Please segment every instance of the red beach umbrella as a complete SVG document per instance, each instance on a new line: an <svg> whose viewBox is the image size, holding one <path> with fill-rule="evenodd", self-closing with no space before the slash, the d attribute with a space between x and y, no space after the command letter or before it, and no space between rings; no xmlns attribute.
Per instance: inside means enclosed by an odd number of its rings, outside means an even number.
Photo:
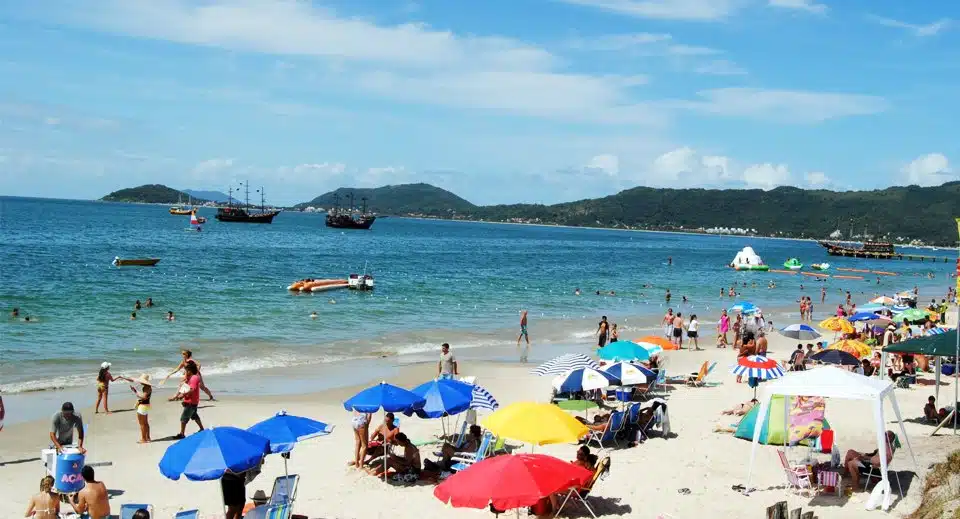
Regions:
<svg viewBox="0 0 960 519"><path fill-rule="evenodd" d="M507 510L535 505L540 499L576 486L582 486L592 478L593 473L584 468L548 455L536 454L517 454L491 457L453 475L435 488L434 494L438 499L455 507L484 508L491 504L498 510Z"/></svg>

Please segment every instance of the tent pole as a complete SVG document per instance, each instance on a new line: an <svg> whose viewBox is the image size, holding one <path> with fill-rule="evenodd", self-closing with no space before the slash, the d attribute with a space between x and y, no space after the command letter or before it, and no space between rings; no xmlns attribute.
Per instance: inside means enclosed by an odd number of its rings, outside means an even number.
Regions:
<svg viewBox="0 0 960 519"><path fill-rule="evenodd" d="M958 330L956 348L954 362L954 386L955 390L954 415L954 421L953 425L954 431L954 435L957 435L958 417L960 414L960 409L957 409L958 403L960 403L960 373L958 373L958 369L960 369L960 303L957 306L957 314L956 329ZM958 253L960 253L960 248L958 248ZM940 372L938 369L938 376Z"/></svg>
<svg viewBox="0 0 960 519"><path fill-rule="evenodd" d="M880 469L881 481L877 485L883 485L882 490L886 495L881 503L881 507L885 512L889 507L888 503L892 499L890 495L892 490L889 482L887 458L886 455L887 447L885 425L883 415L883 397L881 396L874 404L874 410L876 425L876 436L878 448L878 455L880 459Z"/></svg>
<svg viewBox="0 0 960 519"><path fill-rule="evenodd" d="M939 392L941 380L941 371L942 357L938 355L935 359L935 399L938 405L941 403L939 399Z"/></svg>

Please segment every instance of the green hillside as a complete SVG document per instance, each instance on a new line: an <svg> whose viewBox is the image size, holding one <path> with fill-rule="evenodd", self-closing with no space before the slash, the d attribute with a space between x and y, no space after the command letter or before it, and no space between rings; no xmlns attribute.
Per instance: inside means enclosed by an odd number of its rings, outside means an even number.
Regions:
<svg viewBox="0 0 960 519"><path fill-rule="evenodd" d="M476 206L451 192L426 184L414 184L392 185L375 188L340 188L317 197L309 202L299 204L294 208L317 207L329 208L335 204L335 197L339 194L341 207L349 206L349 196L353 193L355 206L360 207L365 196L368 209L376 213L396 215L413 214L422 214L434 216L448 216L476 210Z"/></svg>
<svg viewBox="0 0 960 519"><path fill-rule="evenodd" d="M111 202L144 203L175 204L179 201L186 204L188 200L188 194L160 184L152 184L137 187L124 189L113 192L105 196L100 200ZM201 204L207 201L193 197L192 202L196 204Z"/></svg>

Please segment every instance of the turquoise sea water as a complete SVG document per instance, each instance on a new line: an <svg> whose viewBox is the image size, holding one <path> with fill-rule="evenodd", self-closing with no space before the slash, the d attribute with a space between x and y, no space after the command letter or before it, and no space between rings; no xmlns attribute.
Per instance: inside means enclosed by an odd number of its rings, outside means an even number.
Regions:
<svg viewBox="0 0 960 519"><path fill-rule="evenodd" d="M344 231L325 228L322 214L281 213L271 225L218 223L207 208L200 212L210 220L202 233L186 232L188 218L168 215L166 207L0 197L0 307L7 316L14 306L38 322L0 318L0 390L13 393L90 385L100 361L112 361L115 372L152 372L158 375L176 363L179 347L193 348L210 374L242 373L265 367L310 365L348 359L431 351L444 341L458 348L489 348L514 342L519 308L529 309L534 343L589 344L593 321L601 314L634 318L662 314L664 289L671 288L675 308L684 294L690 300L682 311L698 313L703 324L715 321L720 307L731 303L718 297L720 288L746 281L742 297L761 305L792 307L803 283L818 302L820 284L809 278L769 273L736 273L725 267L741 247L752 245L768 264L778 266L787 258L904 273L901 277L862 281L830 280L828 304L815 307L818 314L831 312L847 289L861 302L876 292L890 294L919 284L922 296L944 296L953 264L862 260L829 257L815 242L388 218L378 220L371 231ZM374 293L330 292L319 294L291 294L284 287L302 277L344 277L365 268L377 278ZM156 268L115 268L110 263L114 257L161 257ZM135 322L129 319L135 300L152 297L157 307L140 311ZM176 313L175 323L163 318L168 309ZM765 287L771 278L779 285L774 291ZM951 251L923 252L951 257Z"/></svg>

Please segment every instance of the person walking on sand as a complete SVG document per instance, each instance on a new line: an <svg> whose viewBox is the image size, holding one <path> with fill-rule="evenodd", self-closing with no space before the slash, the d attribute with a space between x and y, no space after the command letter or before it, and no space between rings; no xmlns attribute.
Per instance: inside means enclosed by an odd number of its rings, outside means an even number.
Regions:
<svg viewBox="0 0 960 519"><path fill-rule="evenodd" d="M141 390L137 391L136 387L131 384L130 388L138 400L135 409L140 430L140 439L138 443L147 443L151 442L148 417L150 409L150 401L152 394L152 383L149 375L143 374L136 380L132 380L131 383L139 383L141 386Z"/></svg>
<svg viewBox="0 0 960 519"><path fill-rule="evenodd" d="M661 325L664 329L664 333L666 337L671 338L672 336L672 330L674 318L673 312L673 308L668 308L667 312L661 321Z"/></svg>
<svg viewBox="0 0 960 519"><path fill-rule="evenodd" d="M522 310L520 320L520 333L517 339L517 346L519 349L521 339L526 339L526 345L520 354L520 362L527 362L530 346L530 342L528 330L528 314L527 310Z"/></svg>
<svg viewBox="0 0 960 519"><path fill-rule="evenodd" d="M609 343L614 343L619 341L619 332L617 323L612 323L612 324Z"/></svg>
<svg viewBox="0 0 960 519"><path fill-rule="evenodd" d="M697 351L701 351L701 348L699 348L698 339L698 335L699 323L696 314L692 314L689 322L687 326L687 334L688 338L692 341Z"/></svg>
<svg viewBox="0 0 960 519"><path fill-rule="evenodd" d="M111 414L108 404L109 384L118 380L125 380L130 381L130 379L125 377L114 377L110 372L111 362L103 362L97 376L97 392L98 392L95 409L95 414L98 414L101 402L102 400L105 413Z"/></svg>
<svg viewBox="0 0 960 519"><path fill-rule="evenodd" d="M354 459L347 464L358 468L362 467L368 446L369 426L371 419L371 414L367 413L363 413L355 410L351 422L355 438L355 446Z"/></svg>
<svg viewBox="0 0 960 519"><path fill-rule="evenodd" d="M452 379L459 374L458 365L456 358L450 351L450 345L447 343L442 343L441 350L440 359L438 363L438 377L442 379Z"/></svg>
<svg viewBox="0 0 960 519"><path fill-rule="evenodd" d="M185 431L187 423L192 420L195 421L201 431L204 429L203 425L198 413L200 388L200 379L196 364L192 363L187 363L184 367L187 379L185 386L173 399L182 401L182 410L180 420L180 433L174 438L182 440L185 436Z"/></svg>
<svg viewBox="0 0 960 519"><path fill-rule="evenodd" d="M206 393L210 401L215 401L211 391L206 386L200 373L200 364L193 359L191 350L186 349L181 351L182 359L176 369L166 376L164 383L173 375L180 371L185 369L187 365L193 365L200 381L200 389ZM183 382L187 382L188 377L185 375ZM174 397L169 400L173 401Z"/></svg>
<svg viewBox="0 0 960 519"><path fill-rule="evenodd" d="M682 313L678 312L675 317L673 321L673 341L678 345L678 349L682 349L682 339L684 328L684 322L682 317Z"/></svg>
<svg viewBox="0 0 960 519"><path fill-rule="evenodd" d="M601 320L598 324L598 329L596 333L598 337L598 347L603 348L606 344L609 332L609 324L607 320L607 316L602 316Z"/></svg>
<svg viewBox="0 0 960 519"><path fill-rule="evenodd" d="M730 320L726 310L724 309L718 322L718 335L717 348L726 348L728 345L727 334L730 328Z"/></svg>
<svg viewBox="0 0 960 519"><path fill-rule="evenodd" d="M81 474L85 482L84 488L75 496L75 500L71 505L74 510L77 514L92 519L109 519L111 516L111 511L108 492L104 483L95 480L95 473L93 467L86 465L81 469Z"/></svg>

